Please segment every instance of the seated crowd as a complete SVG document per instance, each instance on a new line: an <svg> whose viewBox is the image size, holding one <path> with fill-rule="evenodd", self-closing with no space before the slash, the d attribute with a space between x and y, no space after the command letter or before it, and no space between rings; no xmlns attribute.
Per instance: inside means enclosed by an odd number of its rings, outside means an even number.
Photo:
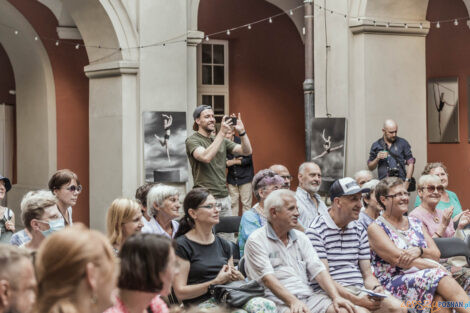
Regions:
<svg viewBox="0 0 470 313"><path fill-rule="evenodd" d="M0 312L30 313L146 313L173 312L350 313L385 312L398 313L431 311L433 301L452 301L466 303L470 301L470 266L460 259L441 259L439 250L433 238L465 238L464 230L470 223L470 213L462 209L456 194L448 190L448 171L442 163L429 163L418 181L418 196L415 209L409 212L409 194L403 180L394 176L376 180L369 171L361 171L353 178L346 177L336 180L329 189L329 208L319 194L322 178L320 166L311 161L299 165L298 176L299 184L295 192L291 190L291 175L286 167L279 165L259 171L253 178L252 187L257 203L242 215L236 244L214 234L214 226L219 224L222 205L208 189L198 187L188 192L180 205L180 191L175 187L148 183L138 188L134 199L118 198L111 203L106 217L107 237L72 220L72 210L82 189L76 174L68 170L61 170L54 174L49 183L50 190L33 191L26 194L21 202L21 219L26 229L15 233L12 211L3 207L2 233L7 232L10 245L0 243ZM237 307L225 307L211 290L212 286L255 280L264 290L264 295L248 297ZM12 187L8 178L0 176L0 201ZM469 312L467 307L455 307L456 312ZM440 312L451 312L451 308L441 307ZM414 300L411 308L403 304ZM234 260L239 251L242 260Z"/></svg>

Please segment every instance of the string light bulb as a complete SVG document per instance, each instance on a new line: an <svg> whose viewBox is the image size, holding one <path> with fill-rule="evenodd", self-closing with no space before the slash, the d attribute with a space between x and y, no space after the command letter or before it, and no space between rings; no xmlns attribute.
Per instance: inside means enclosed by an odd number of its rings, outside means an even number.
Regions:
<svg viewBox="0 0 470 313"><path fill-rule="evenodd" d="M250 30L252 29L252 27L250 23L247 28Z"/></svg>
<svg viewBox="0 0 470 313"><path fill-rule="evenodd" d="M390 22L387 22L386 25L387 28L390 27Z"/></svg>
<svg viewBox="0 0 470 313"><path fill-rule="evenodd" d="M271 17L269 19L269 23L272 23L273 21Z"/></svg>
<svg viewBox="0 0 470 313"><path fill-rule="evenodd" d="M459 24L457 19L455 19L453 24L455 25L453 26L458 26L458 24Z"/></svg>
<svg viewBox="0 0 470 313"><path fill-rule="evenodd" d="M306 34L306 30L304 26L302 29L303 36L304 35Z"/></svg>
<svg viewBox="0 0 470 313"><path fill-rule="evenodd" d="M226 33L228 35L232 34L231 33L229 28Z"/></svg>
<svg viewBox="0 0 470 313"><path fill-rule="evenodd" d="M209 41L209 36L206 36L205 39L207 41Z"/></svg>
<svg viewBox="0 0 470 313"><path fill-rule="evenodd" d="M34 39L36 41L38 41L39 37L38 39L38 36L35 36Z"/></svg>
<svg viewBox="0 0 470 313"><path fill-rule="evenodd" d="M404 28L407 29L408 27L407 23L404 23Z"/></svg>
<svg viewBox="0 0 470 313"><path fill-rule="evenodd" d="M436 29L437 27L439 30L440 26L440 22L438 21L436 25Z"/></svg>
<svg viewBox="0 0 470 313"><path fill-rule="evenodd" d="M79 49L79 44L76 44L75 49L79 50L77 49Z"/></svg>
<svg viewBox="0 0 470 313"><path fill-rule="evenodd" d="M423 26L421 22L419 26L421 30L422 28L423 30Z"/></svg>
<svg viewBox="0 0 470 313"><path fill-rule="evenodd" d="M55 43L56 46L59 46L59 41L58 39Z"/></svg>
<svg viewBox="0 0 470 313"><path fill-rule="evenodd" d="M18 30L14 30L14 34L17 35L18 35L19 31Z"/></svg>
<svg viewBox="0 0 470 313"><path fill-rule="evenodd" d="M293 10L291 10L293 9L289 10L289 14L292 15L293 15Z"/></svg>

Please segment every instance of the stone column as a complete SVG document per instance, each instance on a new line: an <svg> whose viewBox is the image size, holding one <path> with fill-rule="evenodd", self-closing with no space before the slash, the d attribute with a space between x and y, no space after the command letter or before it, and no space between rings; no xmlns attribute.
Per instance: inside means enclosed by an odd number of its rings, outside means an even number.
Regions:
<svg viewBox="0 0 470 313"><path fill-rule="evenodd" d="M186 115L188 135L193 132L192 130L192 126L194 122L192 115L192 113L197 106L198 105L197 100L197 45L201 43L204 37L204 33L199 31L188 31L187 48L187 115ZM187 190L193 187L193 178L190 173L188 176ZM188 160L188 169L191 173L191 168Z"/></svg>
<svg viewBox="0 0 470 313"><path fill-rule="evenodd" d="M89 65L85 67L85 72L90 81L89 122L90 162L90 228L106 231L106 212L111 203L115 198L123 196L132 198L140 181L141 174L139 170L139 150L141 146L139 142L139 107L137 99L137 83L138 63L126 61L117 61L107 63Z"/></svg>
<svg viewBox="0 0 470 313"><path fill-rule="evenodd" d="M398 135L407 139L418 162L414 173L420 173L426 162L426 96L425 37L429 29L429 24L425 19L427 1L416 1L406 7L404 3L393 3L385 4L386 0L376 2L372 8L370 3L361 7L355 0L349 9L345 3L331 3L332 7L327 7L327 11L315 7L314 47L315 65L315 109L317 117L326 116L326 107L333 117L347 117L346 175L351 176L358 170L367 168L368 153L372 143L380 137L383 121L387 118L394 119L398 124Z"/></svg>

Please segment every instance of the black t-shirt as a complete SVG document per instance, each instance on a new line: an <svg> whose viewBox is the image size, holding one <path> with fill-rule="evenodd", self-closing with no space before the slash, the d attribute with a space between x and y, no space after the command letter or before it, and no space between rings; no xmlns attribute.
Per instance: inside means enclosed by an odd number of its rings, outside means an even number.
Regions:
<svg viewBox="0 0 470 313"><path fill-rule="evenodd" d="M187 284L190 285L202 283L209 281L215 278L222 268L232 256L231 246L229 242L215 235L215 239L213 243L206 245L200 244L190 240L184 235L176 239L177 244L176 255L190 262L190 269L188 275ZM195 304L200 303L212 297L208 291L207 293L196 298L184 300L183 304Z"/></svg>

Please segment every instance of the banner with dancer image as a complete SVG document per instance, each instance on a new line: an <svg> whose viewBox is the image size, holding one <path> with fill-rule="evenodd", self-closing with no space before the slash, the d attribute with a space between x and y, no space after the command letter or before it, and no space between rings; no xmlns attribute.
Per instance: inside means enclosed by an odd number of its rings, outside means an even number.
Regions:
<svg viewBox="0 0 470 313"><path fill-rule="evenodd" d="M144 144L144 157L145 179L148 182L187 182L188 176L187 159L185 145L185 139L187 138L186 121L186 112L151 111L153 112L143 112Z"/></svg>
<svg viewBox="0 0 470 313"><path fill-rule="evenodd" d="M459 142L459 115L458 104L459 100L458 93L458 77L451 77L449 78L434 78L428 80L427 89L427 130L429 143L452 143Z"/></svg>
<svg viewBox="0 0 470 313"><path fill-rule="evenodd" d="M312 118L311 155L312 160L319 165L322 171L322 182L319 190L327 193L332 183L337 179L344 177L345 159L346 131L346 118Z"/></svg>

